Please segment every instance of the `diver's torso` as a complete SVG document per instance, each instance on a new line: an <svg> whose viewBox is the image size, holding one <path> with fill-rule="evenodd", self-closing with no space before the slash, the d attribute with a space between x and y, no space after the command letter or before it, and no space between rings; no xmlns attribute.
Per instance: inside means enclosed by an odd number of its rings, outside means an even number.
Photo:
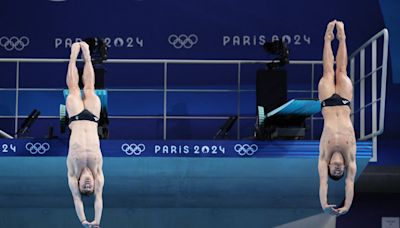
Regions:
<svg viewBox="0 0 400 228"><path fill-rule="evenodd" d="M80 176L82 170L87 167L95 174L97 170L102 163L102 156L100 148L100 143L97 132L97 123L90 121L82 120L80 121L75 121L70 123L71 134L69 142L69 147L67 159L67 165L69 169L72 168L75 176Z"/></svg>
<svg viewBox="0 0 400 228"><path fill-rule="evenodd" d="M350 153L355 153L354 147L356 142L354 130L350 117L350 108L347 106L333 106L329 107L325 107L321 110L324 117L324 126L323 131L321 137L320 146L324 152L324 160L329 161L332 155L336 151L340 151L345 159L346 166L352 154Z"/></svg>

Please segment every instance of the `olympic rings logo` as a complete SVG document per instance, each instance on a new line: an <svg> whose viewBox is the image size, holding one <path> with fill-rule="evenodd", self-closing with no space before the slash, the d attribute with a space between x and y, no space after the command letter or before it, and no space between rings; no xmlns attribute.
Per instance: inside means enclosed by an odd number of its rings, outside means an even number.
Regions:
<svg viewBox="0 0 400 228"><path fill-rule="evenodd" d="M169 43L175 47L176 49L180 49L183 47L187 49L192 48L198 41L198 36L194 34L187 35L185 34L181 34L179 35L171 34L168 39Z"/></svg>
<svg viewBox="0 0 400 228"><path fill-rule="evenodd" d="M234 150L241 156L245 156L246 155L251 156L256 152L258 151L258 146L255 144L250 144L252 145L246 144L237 144L234 146Z"/></svg>
<svg viewBox="0 0 400 228"><path fill-rule="evenodd" d="M29 45L30 41L28 37L24 36L23 36L19 38L15 36L13 36L9 38L5 36L2 36L0 39L0 46L3 47L6 51L10 51L14 50L19 51L23 50L25 47Z"/></svg>
<svg viewBox="0 0 400 228"><path fill-rule="evenodd" d="M26 150L30 152L32 154L43 154L50 150L50 145L47 143L32 143L30 142L25 145Z"/></svg>
<svg viewBox="0 0 400 228"><path fill-rule="evenodd" d="M124 143L123 145L122 143L121 150L124 152L129 156L133 154L137 156L141 154L141 153L145 151L145 145L143 144L130 144Z"/></svg>

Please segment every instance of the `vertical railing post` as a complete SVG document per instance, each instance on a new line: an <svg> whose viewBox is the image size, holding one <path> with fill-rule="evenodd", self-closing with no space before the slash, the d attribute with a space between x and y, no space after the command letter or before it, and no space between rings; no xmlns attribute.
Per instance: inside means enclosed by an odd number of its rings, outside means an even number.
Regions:
<svg viewBox="0 0 400 228"><path fill-rule="evenodd" d="M385 112L386 91L387 77L387 66L388 54L389 34L386 28L384 31L384 44L382 53L383 53L382 63L381 80L381 90L380 101L379 122L379 131L383 133L384 128L384 124L385 116L383 115Z"/></svg>
<svg viewBox="0 0 400 228"><path fill-rule="evenodd" d="M372 51L371 55L372 59L371 62L372 80L371 84L372 88L372 97L371 101L373 102L372 105L372 131L373 133L377 132L377 81L377 71L376 73L377 65L377 42L375 39L372 43ZM370 161L376 161L377 159L377 136L372 137L373 145L373 156Z"/></svg>
<svg viewBox="0 0 400 228"><path fill-rule="evenodd" d="M167 138L167 73L168 67L167 62L164 62L164 90L163 113L163 140L166 140Z"/></svg>
<svg viewBox="0 0 400 228"><path fill-rule="evenodd" d="M237 94L237 140L240 140L240 114L241 102L240 104L241 98L240 100L241 92L241 62L238 62L237 68L238 72L237 77L238 77Z"/></svg>
<svg viewBox="0 0 400 228"><path fill-rule="evenodd" d="M15 128L14 133L15 133L18 131L18 126L19 108L19 79L20 73L19 71L20 65L18 60L16 63L16 81L15 98ZM17 136L19 135L15 134L15 139L16 138L19 137Z"/></svg>
<svg viewBox="0 0 400 228"><path fill-rule="evenodd" d="M365 135L365 79L366 81L365 74L365 49L364 49L360 51L360 96L360 109L361 107L360 114L360 137L364 137Z"/></svg>
<svg viewBox="0 0 400 228"><path fill-rule="evenodd" d="M314 98L314 82L315 78L314 73L314 63L312 63L311 66L311 98ZM311 115L310 119L311 131L311 138L313 141L314 137L314 115Z"/></svg>

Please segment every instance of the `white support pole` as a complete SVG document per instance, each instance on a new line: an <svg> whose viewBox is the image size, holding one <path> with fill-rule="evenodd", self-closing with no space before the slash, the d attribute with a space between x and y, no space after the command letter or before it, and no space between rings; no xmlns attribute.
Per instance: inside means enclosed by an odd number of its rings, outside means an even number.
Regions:
<svg viewBox="0 0 400 228"><path fill-rule="evenodd" d="M373 102L377 100L377 74L376 70L377 66L377 42L376 40L372 42L371 64L372 78L371 86L372 86L372 115L372 132L377 132L377 102ZM377 136L372 137L373 145L373 155L371 159L371 161L376 162L377 160Z"/></svg>
<svg viewBox="0 0 400 228"><path fill-rule="evenodd" d="M237 134L237 140L240 140L240 118L241 98L240 99L241 93L241 64L239 61L237 71L238 69L238 76L237 74L238 79L237 96L238 96L237 101Z"/></svg>
<svg viewBox="0 0 400 228"><path fill-rule="evenodd" d="M311 98L314 98L314 82L315 78L314 73L315 75L314 68L314 64L311 64ZM314 115L311 115L310 120L311 136L311 140L314 140Z"/></svg>
<svg viewBox="0 0 400 228"><path fill-rule="evenodd" d="M16 81L15 98L15 131L13 132L17 133L18 129L18 125L19 109L19 75L20 71L19 73L20 66L19 65L19 61L17 61L16 64ZM18 137L16 133L15 136L16 139Z"/></svg>
<svg viewBox="0 0 400 228"><path fill-rule="evenodd" d="M380 107L379 116L379 131L381 134L384 130L384 128L385 114L384 116L385 110L386 93L387 77L387 68L388 54L389 34L387 29L384 29L384 42L383 51L382 56L383 54L382 62L381 83Z"/></svg>
<svg viewBox="0 0 400 228"><path fill-rule="evenodd" d="M365 135L365 109L363 109L364 106L365 108L365 79L366 81L365 74L365 49L362 49L360 52L360 97L360 108L363 108L360 111L360 138L364 137Z"/></svg>
<svg viewBox="0 0 400 228"><path fill-rule="evenodd" d="M165 62L164 65L164 91L163 98L164 96L163 105L163 139L166 140L167 138L167 79L168 63Z"/></svg>

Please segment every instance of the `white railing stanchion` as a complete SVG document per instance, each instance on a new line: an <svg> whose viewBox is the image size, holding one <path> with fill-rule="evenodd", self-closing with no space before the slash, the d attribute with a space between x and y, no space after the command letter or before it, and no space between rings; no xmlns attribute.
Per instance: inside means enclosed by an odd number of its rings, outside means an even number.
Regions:
<svg viewBox="0 0 400 228"><path fill-rule="evenodd" d="M164 65L164 85L163 102L163 140L166 140L167 138L167 84L167 79L168 63L165 62Z"/></svg>
<svg viewBox="0 0 400 228"><path fill-rule="evenodd" d="M364 79L360 79L360 107L364 107L365 105L365 82L366 78L364 78L365 76L365 49L362 49L360 53L360 77ZM360 138L364 137L365 135L365 109L362 109L360 112Z"/></svg>
<svg viewBox="0 0 400 228"><path fill-rule="evenodd" d="M371 100L374 101L377 99L377 74L376 70L377 66L377 43L375 39L372 43L371 60L371 70L373 73L371 79L371 84L372 96ZM372 132L377 132L377 104L375 101L372 105ZM373 137L373 156L371 160L376 162L377 160L377 137Z"/></svg>
<svg viewBox="0 0 400 228"><path fill-rule="evenodd" d="M311 64L311 96L309 97L314 98L314 91L315 93L314 87L315 73L314 68L314 64ZM311 115L310 120L311 135L311 139L314 140L314 115Z"/></svg>
<svg viewBox="0 0 400 228"><path fill-rule="evenodd" d="M381 101L380 106L379 125L379 129L378 133L381 134L384 130L384 123L385 119L384 116L385 112L386 96L387 73L388 52L389 38L388 30L384 28L383 33L384 31L384 38L383 51L382 56L383 54L382 63L382 73L381 84L385 86L381 86L381 93L380 97Z"/></svg>
<svg viewBox="0 0 400 228"><path fill-rule="evenodd" d="M238 81L237 94L238 98L237 103L237 136L237 140L240 140L240 107L241 97L240 99L241 91L241 64L239 61L237 68L238 66L238 72L237 76Z"/></svg>
<svg viewBox="0 0 400 228"><path fill-rule="evenodd" d="M20 64L18 60L16 63L16 81L15 98L15 126L14 133L17 133L18 129L18 125L19 109L19 87L20 69ZM19 137L17 136L19 135L15 134L15 138Z"/></svg>

